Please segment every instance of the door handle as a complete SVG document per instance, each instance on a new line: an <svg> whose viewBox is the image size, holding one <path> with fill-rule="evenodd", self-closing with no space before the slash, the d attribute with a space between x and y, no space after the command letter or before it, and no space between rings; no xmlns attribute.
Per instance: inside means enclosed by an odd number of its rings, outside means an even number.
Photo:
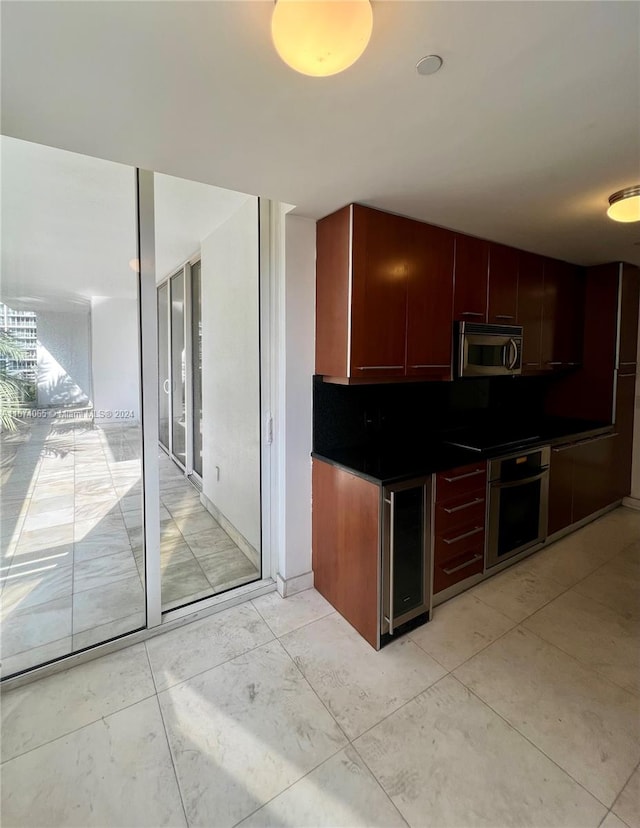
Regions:
<svg viewBox="0 0 640 828"><path fill-rule="evenodd" d="M532 476L507 482L497 482L491 483L492 487L497 489L510 488L534 482L543 478L548 474L548 468L545 468L545 470Z"/></svg>
<svg viewBox="0 0 640 828"><path fill-rule="evenodd" d="M169 379L165 379L165 380L163 383L163 388L166 394L169 394Z"/></svg>
<svg viewBox="0 0 640 828"><path fill-rule="evenodd" d="M443 572L447 575L450 575L467 567L484 557L480 554L475 554L471 559L455 567L451 568L443 568Z"/></svg>
<svg viewBox="0 0 640 828"><path fill-rule="evenodd" d="M389 627L389 634L393 636L394 630L393 622L394 612L393 600L394 590L394 532L395 510L395 492L390 492L390 534L389 557L389 616L387 620Z"/></svg>
<svg viewBox="0 0 640 828"><path fill-rule="evenodd" d="M455 543L484 531L484 527L476 527L470 531L464 533L451 539L443 538L444 543L448 545Z"/></svg>
<svg viewBox="0 0 640 828"><path fill-rule="evenodd" d="M476 312L471 312L465 311L467 312L462 312L461 316L463 316L484 317L484 313Z"/></svg>
<svg viewBox="0 0 640 828"><path fill-rule="evenodd" d="M449 514L455 513L473 506L484 502L485 498L478 497L471 501L455 507L449 508L443 507L443 511Z"/></svg>
<svg viewBox="0 0 640 828"><path fill-rule="evenodd" d="M517 364L518 356L518 349L517 344L512 337L509 341L509 345L513 350L513 357L511 361L508 366L509 370L513 370Z"/></svg>
<svg viewBox="0 0 640 828"><path fill-rule="evenodd" d="M485 470L483 469L477 469L475 471L452 477L443 477L444 480L449 483L468 478L476 476L480 474L484 474Z"/></svg>

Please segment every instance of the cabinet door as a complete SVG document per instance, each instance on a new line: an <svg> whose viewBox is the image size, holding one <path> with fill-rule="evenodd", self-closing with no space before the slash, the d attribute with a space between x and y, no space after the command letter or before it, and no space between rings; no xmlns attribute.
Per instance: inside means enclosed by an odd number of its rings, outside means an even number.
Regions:
<svg viewBox="0 0 640 828"><path fill-rule="evenodd" d="M616 391L615 430L618 435L616 444L615 483L616 496L614 500L629 496L631 488L635 398L636 378L635 374L617 374Z"/></svg>
<svg viewBox="0 0 640 828"><path fill-rule="evenodd" d="M352 317L351 376L357 379L403 376L405 372L407 281L414 264L415 248L413 237L414 221L356 205L353 209L352 264Z"/></svg>
<svg viewBox="0 0 640 828"><path fill-rule="evenodd" d="M414 265L409 272L407 312L407 375L451 379L452 347L454 234L444 229L416 223Z"/></svg>
<svg viewBox="0 0 640 828"><path fill-rule="evenodd" d="M639 269L627 264L622 264L622 271L620 305L619 366L620 370L626 373L633 372L637 358L638 326L638 311L640 299L640 286Z"/></svg>
<svg viewBox="0 0 640 828"><path fill-rule="evenodd" d="M491 243L489 247L488 308L488 322L493 324L516 325L517 309L518 267L519 250L502 245Z"/></svg>
<svg viewBox="0 0 640 828"><path fill-rule="evenodd" d="M564 369L579 365L582 357L582 325L584 310L584 278L580 268L558 260L544 259L544 282L541 357L543 368L549 370Z"/></svg>
<svg viewBox="0 0 640 828"><path fill-rule="evenodd" d="M541 370L541 329L543 308L544 280L543 260L540 256L520 251L519 258L518 285L518 322L523 328L523 373L531 373Z"/></svg>
<svg viewBox="0 0 640 828"><path fill-rule="evenodd" d="M487 292L489 245L487 241L464 235L457 234L455 244L455 276L454 299L454 320L482 323L486 322L487 310Z"/></svg>
<svg viewBox="0 0 640 828"><path fill-rule="evenodd" d="M574 449L573 494L573 522L578 522L617 500L615 488L615 465L617 458L617 445L614 435L607 435L582 443L577 443Z"/></svg>
<svg viewBox="0 0 640 828"><path fill-rule="evenodd" d="M570 525L572 520L574 447L570 445L552 448L551 453L549 480L548 536Z"/></svg>

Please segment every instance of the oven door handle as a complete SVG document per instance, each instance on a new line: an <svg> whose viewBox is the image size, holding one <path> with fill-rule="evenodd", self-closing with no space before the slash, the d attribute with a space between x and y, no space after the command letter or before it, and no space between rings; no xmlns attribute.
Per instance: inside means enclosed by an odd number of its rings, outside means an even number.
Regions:
<svg viewBox="0 0 640 828"><path fill-rule="evenodd" d="M545 468L544 470L537 474L528 477L506 482L492 482L490 486L497 489L510 488L540 480L548 474L548 468Z"/></svg>

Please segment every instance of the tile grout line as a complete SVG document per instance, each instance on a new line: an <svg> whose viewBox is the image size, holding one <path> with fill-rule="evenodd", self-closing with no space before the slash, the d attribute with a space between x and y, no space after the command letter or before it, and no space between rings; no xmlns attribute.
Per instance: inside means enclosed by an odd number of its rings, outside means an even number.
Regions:
<svg viewBox="0 0 640 828"><path fill-rule="evenodd" d="M7 759L0 761L0 767L43 747L56 742L110 717L120 712L128 709L143 701L153 698L157 695L155 692L140 698L135 701L113 710L104 715L100 715L96 718L92 720L32 747L26 750L16 754ZM26 688L31 685L25 685ZM18 690L23 688L15 688ZM60 673L59 676L65 673Z"/></svg>
<svg viewBox="0 0 640 828"><path fill-rule="evenodd" d="M565 656L577 664L583 669L596 676L601 680L624 692L637 702L639 695L629 688L623 687L612 679L599 672L590 665L582 661L574 655L567 652L553 642L549 641L537 632L521 624L517 626L527 633L535 637L546 645L556 649Z"/></svg>
<svg viewBox="0 0 640 828"><path fill-rule="evenodd" d="M574 776L551 757L540 747L533 742L527 735L522 732L498 711L494 709L491 705L479 696L476 692L455 676L450 676L455 680L477 700L493 713L499 717L513 732L517 734L530 744L535 750L545 757L560 770L608 811L609 807L582 783L577 780Z"/></svg>
<svg viewBox="0 0 640 828"><path fill-rule="evenodd" d="M401 812L389 794L385 789L380 781L372 769L368 764L355 744L351 743L351 746L373 778L386 798L399 815L408 828L411 828L410 824Z"/></svg>
<svg viewBox="0 0 640 828"><path fill-rule="evenodd" d="M159 698L155 677L146 644L144 640L143 644L150 673L155 692L154 696L162 725L175 779L186 826L190 825L186 810L182 789L171 744L168 735L167 728Z"/></svg>

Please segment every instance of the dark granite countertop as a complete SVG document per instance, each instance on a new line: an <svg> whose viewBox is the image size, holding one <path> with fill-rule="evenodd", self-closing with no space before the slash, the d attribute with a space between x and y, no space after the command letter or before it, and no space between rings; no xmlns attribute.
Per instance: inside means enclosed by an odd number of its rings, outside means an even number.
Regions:
<svg viewBox="0 0 640 828"><path fill-rule="evenodd" d="M312 451L312 457L342 468L379 485L391 484L472 463L480 458L489 459L517 452L520 448L529 449L544 445L560 445L613 432L613 426L605 423L573 419L547 418L541 421L518 428L521 439L497 449L475 450L453 446L447 440L459 439L460 434L432 435L423 442L410 445L399 443L391 444L379 444L356 448L338 448L320 452Z"/></svg>

